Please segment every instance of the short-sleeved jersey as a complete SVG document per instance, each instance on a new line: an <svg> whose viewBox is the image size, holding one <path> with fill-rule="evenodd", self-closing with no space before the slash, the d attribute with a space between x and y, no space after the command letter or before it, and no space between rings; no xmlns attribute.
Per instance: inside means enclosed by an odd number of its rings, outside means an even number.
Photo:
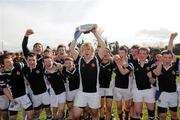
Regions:
<svg viewBox="0 0 180 120"><path fill-rule="evenodd" d="M138 61L138 60L133 63L133 64L135 79L138 90L143 90L152 88L151 87L151 83L149 81L149 77L148 79L147 73L151 71L152 69L151 70L151 65L147 60L146 63L145 62L144 66L141 66L139 62Z"/></svg>
<svg viewBox="0 0 180 120"><path fill-rule="evenodd" d="M128 89L129 87L129 77L131 70L132 72L133 67L132 63L128 63L128 66L125 68L129 70L129 72L127 74L123 75L119 70L117 65L116 64L115 73L116 73L115 80L115 87L124 89Z"/></svg>
<svg viewBox="0 0 180 120"><path fill-rule="evenodd" d="M100 66L100 73L99 78L100 88L109 88L110 86L110 84L112 77L113 70L115 66L114 63L109 61L108 63L102 63L101 61Z"/></svg>
<svg viewBox="0 0 180 120"><path fill-rule="evenodd" d="M36 67L37 68L31 69L29 67L25 66L23 69L24 76L25 76L29 83L34 95L36 95L46 92L47 89L46 86L44 78L44 69L42 64L37 64Z"/></svg>
<svg viewBox="0 0 180 120"><path fill-rule="evenodd" d="M80 88L83 92L92 93L97 92L97 91L99 87L99 64L100 58L98 56L96 57L97 56L93 57L87 64L86 61L85 62L84 58L79 56L77 59L78 63L77 61L79 67L78 70L79 68L80 82Z"/></svg>
<svg viewBox="0 0 180 120"><path fill-rule="evenodd" d="M79 87L80 82L79 73L78 69L74 68L73 70L69 71L65 68L64 68L62 72L64 76L68 82L69 88L70 91L78 89Z"/></svg>
<svg viewBox="0 0 180 120"><path fill-rule="evenodd" d="M158 77L158 86L160 91L163 92L176 92L176 87L177 89L176 82L176 75L177 77L176 73L177 69L177 64L176 63L172 64L169 68L166 68L162 67L161 73Z"/></svg>
<svg viewBox="0 0 180 120"><path fill-rule="evenodd" d="M26 94L25 84L24 80L25 81L21 68L21 66L16 65L16 67L15 67L11 70L10 71L6 71L2 72L1 79L1 83L3 84L2 87L7 88L5 87L10 86L10 88L13 98L17 98Z"/></svg>
<svg viewBox="0 0 180 120"><path fill-rule="evenodd" d="M44 74L51 85L51 86L53 89L56 95L61 94L63 92L65 92L65 88L64 83L62 77L63 77L61 73L59 72L61 71L57 71L53 73L51 73L45 70Z"/></svg>

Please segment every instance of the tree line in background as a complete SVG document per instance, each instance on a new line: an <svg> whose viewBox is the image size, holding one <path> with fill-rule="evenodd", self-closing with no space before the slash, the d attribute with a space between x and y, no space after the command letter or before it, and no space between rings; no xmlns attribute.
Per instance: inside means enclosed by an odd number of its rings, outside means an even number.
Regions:
<svg viewBox="0 0 180 120"><path fill-rule="evenodd" d="M121 45L119 45L118 41L112 42L108 42L106 39L105 42L108 47L111 51L112 54L114 55L118 53L118 50ZM180 55L180 44L175 44L173 48L173 51L175 55ZM161 50L161 51L168 48L167 47L166 45L164 48L156 47L149 47L149 48L151 52L151 53L155 53L157 50ZM80 48L80 47L84 42L84 41L83 39L81 43L80 41L77 45L78 48Z"/></svg>

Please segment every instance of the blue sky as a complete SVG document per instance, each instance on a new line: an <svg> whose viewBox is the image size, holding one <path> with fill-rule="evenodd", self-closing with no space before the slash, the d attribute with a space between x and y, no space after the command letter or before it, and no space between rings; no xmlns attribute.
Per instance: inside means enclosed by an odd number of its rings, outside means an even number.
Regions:
<svg viewBox="0 0 180 120"><path fill-rule="evenodd" d="M45 46L49 45L50 47L55 48L59 44L63 44L67 45L72 39L75 28L81 24L94 23L98 24L104 31L102 35L106 39L111 42L114 41L118 41L121 46L125 44L131 46L132 44L151 45L163 45L167 44L170 32L180 32L180 19L178 11L180 11L179 4L179 0L112 0L0 0L0 50L2 50L2 40L3 42L4 49L11 51L17 51L21 50L21 45L22 39L26 29L31 28L33 29L35 34L31 36L28 44L31 49L32 45L36 42L41 42ZM80 36L86 40L92 41L91 33L90 35ZM175 42L179 42L179 35Z"/></svg>

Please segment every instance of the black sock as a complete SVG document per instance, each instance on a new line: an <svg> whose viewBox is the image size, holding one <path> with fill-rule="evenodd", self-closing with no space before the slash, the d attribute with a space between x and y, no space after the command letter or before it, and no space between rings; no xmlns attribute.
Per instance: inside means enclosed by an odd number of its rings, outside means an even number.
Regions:
<svg viewBox="0 0 180 120"><path fill-rule="evenodd" d="M171 118L171 120L177 120L179 119L175 119Z"/></svg>
<svg viewBox="0 0 180 120"><path fill-rule="evenodd" d="M140 117L142 118L143 117L143 113L140 113Z"/></svg>
<svg viewBox="0 0 180 120"><path fill-rule="evenodd" d="M105 117L100 117L100 120L105 120Z"/></svg>
<svg viewBox="0 0 180 120"><path fill-rule="evenodd" d="M69 111L67 109L66 112L65 118L68 118L69 114Z"/></svg>
<svg viewBox="0 0 180 120"><path fill-rule="evenodd" d="M119 114L119 119L122 120L123 120L123 112Z"/></svg>
<svg viewBox="0 0 180 120"><path fill-rule="evenodd" d="M140 120L140 118L135 118L131 117L130 120Z"/></svg>
<svg viewBox="0 0 180 120"><path fill-rule="evenodd" d="M154 120L155 116L155 113L154 112L156 111L152 110L148 110L148 112L149 120Z"/></svg>
<svg viewBox="0 0 180 120"><path fill-rule="evenodd" d="M125 116L125 120L128 120L129 116L129 111L124 110Z"/></svg>
<svg viewBox="0 0 180 120"><path fill-rule="evenodd" d="M52 118L52 116L47 116L46 118L47 120L51 120Z"/></svg>

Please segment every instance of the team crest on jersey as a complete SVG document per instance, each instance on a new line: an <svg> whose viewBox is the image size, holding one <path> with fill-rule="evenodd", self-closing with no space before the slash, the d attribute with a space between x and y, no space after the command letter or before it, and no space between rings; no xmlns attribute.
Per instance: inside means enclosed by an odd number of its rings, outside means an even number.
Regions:
<svg viewBox="0 0 180 120"><path fill-rule="evenodd" d="M6 80L9 84L10 80L9 79Z"/></svg>
<svg viewBox="0 0 180 120"><path fill-rule="evenodd" d="M108 71L110 72L111 70L109 67Z"/></svg>
<svg viewBox="0 0 180 120"><path fill-rule="evenodd" d="M83 67L85 67L85 64L80 65Z"/></svg>
<svg viewBox="0 0 180 120"><path fill-rule="evenodd" d="M177 73L174 71L172 71L172 74L175 75Z"/></svg>
<svg viewBox="0 0 180 120"><path fill-rule="evenodd" d="M57 73L58 77L60 74L58 71Z"/></svg>
<svg viewBox="0 0 180 120"><path fill-rule="evenodd" d="M39 74L41 72L38 70L36 70L36 74Z"/></svg>
<svg viewBox="0 0 180 120"><path fill-rule="evenodd" d="M18 71L17 70L16 75L20 75L20 71Z"/></svg>
<svg viewBox="0 0 180 120"><path fill-rule="evenodd" d="M139 71L139 68L137 68L136 71Z"/></svg>
<svg viewBox="0 0 180 120"><path fill-rule="evenodd" d="M93 64L92 62L91 67L93 67L94 69L95 65L94 62Z"/></svg>
<svg viewBox="0 0 180 120"><path fill-rule="evenodd" d="M149 71L150 69L150 67L147 67L146 70Z"/></svg>

